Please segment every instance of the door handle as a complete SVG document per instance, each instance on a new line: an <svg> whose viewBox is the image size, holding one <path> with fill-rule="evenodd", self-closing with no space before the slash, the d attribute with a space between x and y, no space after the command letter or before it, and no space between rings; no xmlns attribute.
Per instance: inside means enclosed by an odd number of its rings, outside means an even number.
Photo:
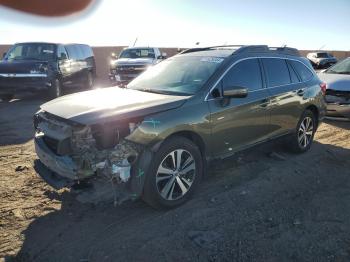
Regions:
<svg viewBox="0 0 350 262"><path fill-rule="evenodd" d="M261 99L260 107L265 108L267 107L269 103L269 99L263 99L262 101Z"/></svg>
<svg viewBox="0 0 350 262"><path fill-rule="evenodd" d="M297 95L302 96L304 95L304 89L300 89L296 91Z"/></svg>

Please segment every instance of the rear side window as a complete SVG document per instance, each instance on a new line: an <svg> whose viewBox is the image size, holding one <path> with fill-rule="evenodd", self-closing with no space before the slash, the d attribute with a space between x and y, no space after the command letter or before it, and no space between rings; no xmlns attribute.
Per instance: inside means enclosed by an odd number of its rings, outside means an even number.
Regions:
<svg viewBox="0 0 350 262"><path fill-rule="evenodd" d="M283 59L265 58L263 59L262 59L264 66L268 82L268 87L272 87L286 85L291 83L289 72L286 61Z"/></svg>
<svg viewBox="0 0 350 262"><path fill-rule="evenodd" d="M291 63L294 68L302 80L304 82L310 80L312 78L313 74L303 63L296 61L291 61Z"/></svg>
<svg viewBox="0 0 350 262"><path fill-rule="evenodd" d="M287 62L288 67L292 83L299 83L300 81L294 69L290 64L291 63Z"/></svg>
<svg viewBox="0 0 350 262"><path fill-rule="evenodd" d="M86 45L81 45L82 50L84 55L84 59L94 56L93 55L92 49L88 46Z"/></svg>
<svg viewBox="0 0 350 262"><path fill-rule="evenodd" d="M234 87L234 86L246 88L250 91L257 90L262 88L262 83L260 67L259 63L257 59L248 59L243 61L232 67L223 79L223 84L224 88L227 87Z"/></svg>

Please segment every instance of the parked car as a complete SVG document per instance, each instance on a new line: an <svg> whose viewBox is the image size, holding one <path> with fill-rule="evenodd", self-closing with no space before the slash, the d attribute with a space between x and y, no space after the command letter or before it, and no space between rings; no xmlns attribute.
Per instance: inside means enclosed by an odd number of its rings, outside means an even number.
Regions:
<svg viewBox="0 0 350 262"><path fill-rule="evenodd" d="M350 57L344 60L339 62L333 66L324 71L319 73L319 78L327 84L326 96L325 97L327 104L327 116L333 118L339 119L350 120Z"/></svg>
<svg viewBox="0 0 350 262"><path fill-rule="evenodd" d="M23 92L34 92L45 93L51 98L59 97L62 93L64 89L70 89L74 87L83 87L87 89L91 89L96 75L95 61L92 49L88 45L78 44L62 44L35 42L29 43L18 43L14 45L3 55L3 59L0 63L0 98L3 100L10 100L16 94Z"/></svg>
<svg viewBox="0 0 350 262"><path fill-rule="evenodd" d="M110 80L120 86L124 87L131 81L151 66L155 65L161 61L166 58L166 53L161 54L159 48L151 47L134 47L132 48L126 48L117 56L112 57L110 65Z"/></svg>
<svg viewBox="0 0 350 262"><path fill-rule="evenodd" d="M34 116L34 125L36 129L35 144L37 154L40 160L36 164L36 169L40 176L55 188L68 187L80 181L93 181L107 177L109 181L115 181L116 186L123 195L123 199L141 196L146 202L155 207L173 207L181 204L188 200L197 188L205 172L207 164L211 160L230 156L236 152L273 139L286 136L290 148L296 152L306 152L311 146L316 129L323 118L326 110L321 82L306 59L301 57L296 49L288 48L270 48L266 46L214 47L189 49L152 67L134 80L124 89L114 87L75 94L56 99L41 106L41 110Z"/></svg>
<svg viewBox="0 0 350 262"><path fill-rule="evenodd" d="M310 61L313 67L317 69L327 68L331 66L336 63L337 63L337 59L331 54L326 52L313 52L307 54L307 57Z"/></svg>

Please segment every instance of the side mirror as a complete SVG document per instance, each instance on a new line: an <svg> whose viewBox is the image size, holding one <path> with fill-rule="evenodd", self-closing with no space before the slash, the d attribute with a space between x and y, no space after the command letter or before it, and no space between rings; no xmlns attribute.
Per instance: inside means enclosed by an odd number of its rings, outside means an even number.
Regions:
<svg viewBox="0 0 350 262"><path fill-rule="evenodd" d="M113 58L117 58L118 56L119 55L113 52L111 54L112 59Z"/></svg>
<svg viewBox="0 0 350 262"><path fill-rule="evenodd" d="M243 98L247 97L248 93L248 89L243 87L233 86L232 87L228 87L224 89L223 93L223 97L230 98Z"/></svg>
<svg viewBox="0 0 350 262"><path fill-rule="evenodd" d="M6 54L6 52L4 52L2 56L2 58L5 58Z"/></svg>
<svg viewBox="0 0 350 262"><path fill-rule="evenodd" d="M165 59L167 58L167 53L163 52L165 53L162 53L162 58Z"/></svg>
<svg viewBox="0 0 350 262"><path fill-rule="evenodd" d="M68 59L67 54L65 53L61 53L59 59L60 61L64 61Z"/></svg>

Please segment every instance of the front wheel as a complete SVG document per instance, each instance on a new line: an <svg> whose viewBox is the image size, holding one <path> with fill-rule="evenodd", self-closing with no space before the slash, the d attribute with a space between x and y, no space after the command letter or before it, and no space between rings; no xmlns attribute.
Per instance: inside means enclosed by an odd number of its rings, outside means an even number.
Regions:
<svg viewBox="0 0 350 262"><path fill-rule="evenodd" d="M93 89L94 83L94 81L93 76L91 72L88 72L87 77L87 84L86 82L87 86L87 90Z"/></svg>
<svg viewBox="0 0 350 262"><path fill-rule="evenodd" d="M61 84L59 80L60 79L54 79L56 80L52 81L52 84L49 90L48 91L48 95L50 99L53 99L61 96L62 94L62 89Z"/></svg>
<svg viewBox="0 0 350 262"><path fill-rule="evenodd" d="M308 110L306 110L301 117L298 123L295 134L292 135L291 140L291 148L294 152L298 153L302 153L308 151L310 148L312 144L315 132L316 132L317 126L315 115L312 111Z"/></svg>
<svg viewBox="0 0 350 262"><path fill-rule="evenodd" d="M166 141L155 154L151 162L149 170L145 182L143 194L144 201L156 208L171 208L182 204L188 200L200 183L203 171L203 161L198 147L191 141L182 137L175 137Z"/></svg>

